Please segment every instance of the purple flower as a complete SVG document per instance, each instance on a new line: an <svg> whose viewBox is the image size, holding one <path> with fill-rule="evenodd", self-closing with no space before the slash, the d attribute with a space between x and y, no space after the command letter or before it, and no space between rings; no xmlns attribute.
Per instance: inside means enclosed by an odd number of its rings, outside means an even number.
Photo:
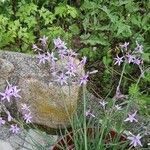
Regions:
<svg viewBox="0 0 150 150"><path fill-rule="evenodd" d="M17 134L18 133L20 129L17 125L18 124L15 124L11 125L11 126L9 130L10 131L15 134Z"/></svg>
<svg viewBox="0 0 150 150"><path fill-rule="evenodd" d="M138 58L135 58L133 62L135 64L139 65L143 62Z"/></svg>
<svg viewBox="0 0 150 150"><path fill-rule="evenodd" d="M135 52L138 53L143 53L143 45L140 45L136 40L136 45Z"/></svg>
<svg viewBox="0 0 150 150"><path fill-rule="evenodd" d="M121 93L120 90L119 86L117 86L116 91L116 92L113 98L116 99L122 99L127 97Z"/></svg>
<svg viewBox="0 0 150 150"><path fill-rule="evenodd" d="M68 49L67 51L69 56L72 57L74 57L78 55L78 54L71 49Z"/></svg>
<svg viewBox="0 0 150 150"><path fill-rule="evenodd" d="M69 58L69 60L66 64L65 69L68 71L65 73L71 76L75 76L76 70L77 68L72 59Z"/></svg>
<svg viewBox="0 0 150 150"><path fill-rule="evenodd" d="M39 64L43 63L44 65L47 59L47 55L45 54L40 54L36 57L39 59Z"/></svg>
<svg viewBox="0 0 150 150"><path fill-rule="evenodd" d="M67 49L66 44L65 42L60 39L60 37L57 38L53 40L53 41L56 48L61 49L62 48L63 49Z"/></svg>
<svg viewBox="0 0 150 150"><path fill-rule="evenodd" d="M40 50L42 49L38 48L36 44L33 44L32 47L32 49L36 51L36 50Z"/></svg>
<svg viewBox="0 0 150 150"><path fill-rule="evenodd" d="M127 139L129 139L131 141L130 144L131 145L135 146L133 147L142 146L140 139L143 138L139 135L141 134L135 135L131 134L131 136L128 136Z"/></svg>
<svg viewBox="0 0 150 150"><path fill-rule="evenodd" d="M66 49L59 49L58 52L60 58L63 59L67 53Z"/></svg>
<svg viewBox="0 0 150 150"><path fill-rule="evenodd" d="M18 87L17 86L13 86L10 84L9 83L7 80L7 84L8 84L6 88L4 93L1 93L0 91L0 95L4 97L1 98L1 100L7 99L8 102L10 102L10 99L12 96L21 98L21 96L17 93L21 90L16 88Z"/></svg>
<svg viewBox="0 0 150 150"><path fill-rule="evenodd" d="M136 111L132 114L128 114L128 117L123 121L127 122L128 121L133 122L133 121L137 122L139 121L135 118L137 111Z"/></svg>
<svg viewBox="0 0 150 150"><path fill-rule="evenodd" d="M92 112L91 114L91 110L90 109L86 111L85 114L87 117L90 116L94 118L95 118L95 116Z"/></svg>
<svg viewBox="0 0 150 150"><path fill-rule="evenodd" d="M134 62L135 58L135 56L128 53L126 56L128 61L128 63Z"/></svg>
<svg viewBox="0 0 150 150"><path fill-rule="evenodd" d="M47 56L46 59L51 62L53 62L51 63L56 62L54 61L58 59L55 57L53 52L49 53L50 52L47 52Z"/></svg>
<svg viewBox="0 0 150 150"><path fill-rule="evenodd" d="M129 44L129 42L125 42L124 44L120 44L120 47L123 49L127 50L127 48Z"/></svg>
<svg viewBox="0 0 150 150"><path fill-rule="evenodd" d="M4 97L1 98L1 100L7 99L8 102L10 102L10 99L12 95L12 89L8 86L7 86L4 93L1 93L0 91L0 95Z"/></svg>
<svg viewBox="0 0 150 150"><path fill-rule="evenodd" d="M118 64L120 67L120 65L123 61L123 58L125 57L119 57L118 54L116 58L114 58L116 62L115 63L114 65Z"/></svg>
<svg viewBox="0 0 150 150"><path fill-rule="evenodd" d="M47 37L44 35L43 37L38 40L41 41L41 42L44 47L47 43L48 37Z"/></svg>
<svg viewBox="0 0 150 150"><path fill-rule="evenodd" d="M108 102L102 101L99 102L100 104L103 108L104 110L105 108L105 107Z"/></svg>
<svg viewBox="0 0 150 150"><path fill-rule="evenodd" d="M86 85L86 84L88 80L89 75L87 74L83 75L80 77L80 83L78 84L83 85L81 84L85 85Z"/></svg>
<svg viewBox="0 0 150 150"><path fill-rule="evenodd" d="M65 73L61 73L60 76L57 76L58 78L56 81L60 83L60 85L67 84L67 78L69 78L65 75L63 74Z"/></svg>
<svg viewBox="0 0 150 150"><path fill-rule="evenodd" d="M17 97L20 98L22 97L17 93L22 90L18 89L17 90L17 86L13 86L12 89L12 95L17 98Z"/></svg>
<svg viewBox="0 0 150 150"><path fill-rule="evenodd" d="M21 104L22 107L21 108L22 111L25 112L30 112L30 111L29 107L31 107L26 105L28 104Z"/></svg>
<svg viewBox="0 0 150 150"><path fill-rule="evenodd" d="M0 126L5 124L6 121L1 118L3 117L0 117Z"/></svg>
<svg viewBox="0 0 150 150"><path fill-rule="evenodd" d="M83 56L85 57L82 57L82 59L79 64L81 65L85 65L87 60L87 57Z"/></svg>
<svg viewBox="0 0 150 150"><path fill-rule="evenodd" d="M31 113L27 113L29 114L24 114L24 117L23 117L26 122L27 123L31 123L31 119L32 119Z"/></svg>

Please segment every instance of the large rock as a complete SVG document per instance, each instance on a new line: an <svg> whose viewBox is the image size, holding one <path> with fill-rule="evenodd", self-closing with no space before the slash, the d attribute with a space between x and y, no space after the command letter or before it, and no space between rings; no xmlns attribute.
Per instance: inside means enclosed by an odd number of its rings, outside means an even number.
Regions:
<svg viewBox="0 0 150 150"><path fill-rule="evenodd" d="M4 83L6 84L5 80L9 80L9 82L19 86L20 89L21 87L21 91L20 93L22 97L22 99L20 99L16 100L18 108L19 110L20 108L20 104L22 103L26 103L31 106L30 107L33 118L32 120L33 122L55 128L65 126L69 124L69 118L77 108L77 103L79 90L79 86L75 85L71 86L70 88L67 86L63 86L62 88L52 82L52 77L49 72L49 67L48 65L38 64L38 61L35 55L31 55L19 53L14 52L0 51L0 65L0 72L2 72L0 76L0 90L4 89ZM79 70L83 70L83 68L79 68Z"/></svg>

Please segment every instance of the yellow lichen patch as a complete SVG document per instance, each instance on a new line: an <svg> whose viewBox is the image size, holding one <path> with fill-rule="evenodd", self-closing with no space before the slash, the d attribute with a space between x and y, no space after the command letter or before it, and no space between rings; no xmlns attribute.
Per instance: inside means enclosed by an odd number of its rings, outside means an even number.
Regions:
<svg viewBox="0 0 150 150"><path fill-rule="evenodd" d="M37 110L42 117L43 115L46 116L50 116L51 118L55 118L59 120L67 120L69 116L70 118L74 111L74 108L72 107L67 110L66 110L63 108L58 108L51 106L43 104L44 105L39 105L39 108L38 106Z"/></svg>
<svg viewBox="0 0 150 150"><path fill-rule="evenodd" d="M65 86L61 87L53 84L49 85L46 83L42 81L38 80L34 78L26 78L19 81L19 85L22 90L21 89L21 94L22 98L20 103L19 100L17 104L20 109L21 103L27 103L30 107L32 118L33 123L36 123L41 125L45 125L49 127L55 128L62 127L69 125L69 121L72 116L77 109L77 103L79 90L79 86L75 85L71 85L71 87Z"/></svg>

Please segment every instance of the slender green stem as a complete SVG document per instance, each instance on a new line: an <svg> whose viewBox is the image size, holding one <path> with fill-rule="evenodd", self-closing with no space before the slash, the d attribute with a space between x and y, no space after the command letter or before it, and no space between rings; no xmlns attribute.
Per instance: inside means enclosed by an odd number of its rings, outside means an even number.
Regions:
<svg viewBox="0 0 150 150"><path fill-rule="evenodd" d="M86 88L83 84L83 101L84 113L83 111L84 115L83 113L84 121L84 138L85 150L88 150L87 145L87 132L86 119L86 114L85 116L86 112Z"/></svg>
<svg viewBox="0 0 150 150"><path fill-rule="evenodd" d="M118 87L119 89L123 78L123 77L126 65L126 63L124 63L123 67L120 78L118 85Z"/></svg>

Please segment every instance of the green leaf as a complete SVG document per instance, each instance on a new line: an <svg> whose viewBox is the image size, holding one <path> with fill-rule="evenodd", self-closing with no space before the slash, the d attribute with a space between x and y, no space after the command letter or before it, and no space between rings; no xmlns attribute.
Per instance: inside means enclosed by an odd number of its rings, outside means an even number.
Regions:
<svg viewBox="0 0 150 150"><path fill-rule="evenodd" d="M135 96L139 94L139 87L135 84L131 84L129 88L128 94L129 92L129 94L134 96L135 94Z"/></svg>
<svg viewBox="0 0 150 150"><path fill-rule="evenodd" d="M96 53L89 48L84 48L80 50L80 52L83 56L87 56L90 60L90 58L94 58L95 54Z"/></svg>
<svg viewBox="0 0 150 150"><path fill-rule="evenodd" d="M37 9L38 6L33 3L28 3L30 4L27 3L23 5L18 9L18 10L16 14L16 16L18 16L22 22L23 21L27 18L25 17L28 17L32 15L36 15Z"/></svg>
<svg viewBox="0 0 150 150"><path fill-rule="evenodd" d="M39 10L40 16L41 17L44 19L44 24L47 25L50 23L52 24L55 19L56 19L54 14L47 9L46 9L43 7Z"/></svg>
<svg viewBox="0 0 150 150"><path fill-rule="evenodd" d="M26 20L25 18L24 23L26 23L29 29L35 27L35 26L37 23L36 18L33 16L29 16L31 17L26 17Z"/></svg>
<svg viewBox="0 0 150 150"><path fill-rule="evenodd" d="M72 34L76 35L80 33L80 30L76 24L74 24L70 26L69 29L70 30Z"/></svg>
<svg viewBox="0 0 150 150"><path fill-rule="evenodd" d="M112 62L112 58L111 60L110 56L104 56L102 62L103 60L104 65L107 66Z"/></svg>
<svg viewBox="0 0 150 150"><path fill-rule="evenodd" d="M133 24L139 26L137 27L141 27L141 16L136 14L137 15L132 15L131 17L131 21Z"/></svg>
<svg viewBox="0 0 150 150"><path fill-rule="evenodd" d="M67 6L67 14L69 14L72 18L76 18L78 15L77 10L75 8L68 5Z"/></svg>
<svg viewBox="0 0 150 150"><path fill-rule="evenodd" d="M143 53L142 55L142 59L145 61L150 62L150 53Z"/></svg>
<svg viewBox="0 0 150 150"><path fill-rule="evenodd" d="M59 15L60 17L64 17L62 16L66 17L67 13L67 9L66 5L62 4L59 4L59 6L55 7L55 15Z"/></svg>
<svg viewBox="0 0 150 150"><path fill-rule="evenodd" d="M149 72L145 72L144 77L143 77L145 81L146 81L150 82L150 70Z"/></svg>
<svg viewBox="0 0 150 150"><path fill-rule="evenodd" d="M89 44L93 46L97 44L104 45L104 46L108 45L108 42L105 36L101 36L91 35L88 39L84 40L83 41L84 44Z"/></svg>
<svg viewBox="0 0 150 150"><path fill-rule="evenodd" d="M132 35L132 33L129 25L127 25L123 22L125 21L121 19L120 20L116 22L115 26L117 27L117 36L121 35L125 37L128 37Z"/></svg>

